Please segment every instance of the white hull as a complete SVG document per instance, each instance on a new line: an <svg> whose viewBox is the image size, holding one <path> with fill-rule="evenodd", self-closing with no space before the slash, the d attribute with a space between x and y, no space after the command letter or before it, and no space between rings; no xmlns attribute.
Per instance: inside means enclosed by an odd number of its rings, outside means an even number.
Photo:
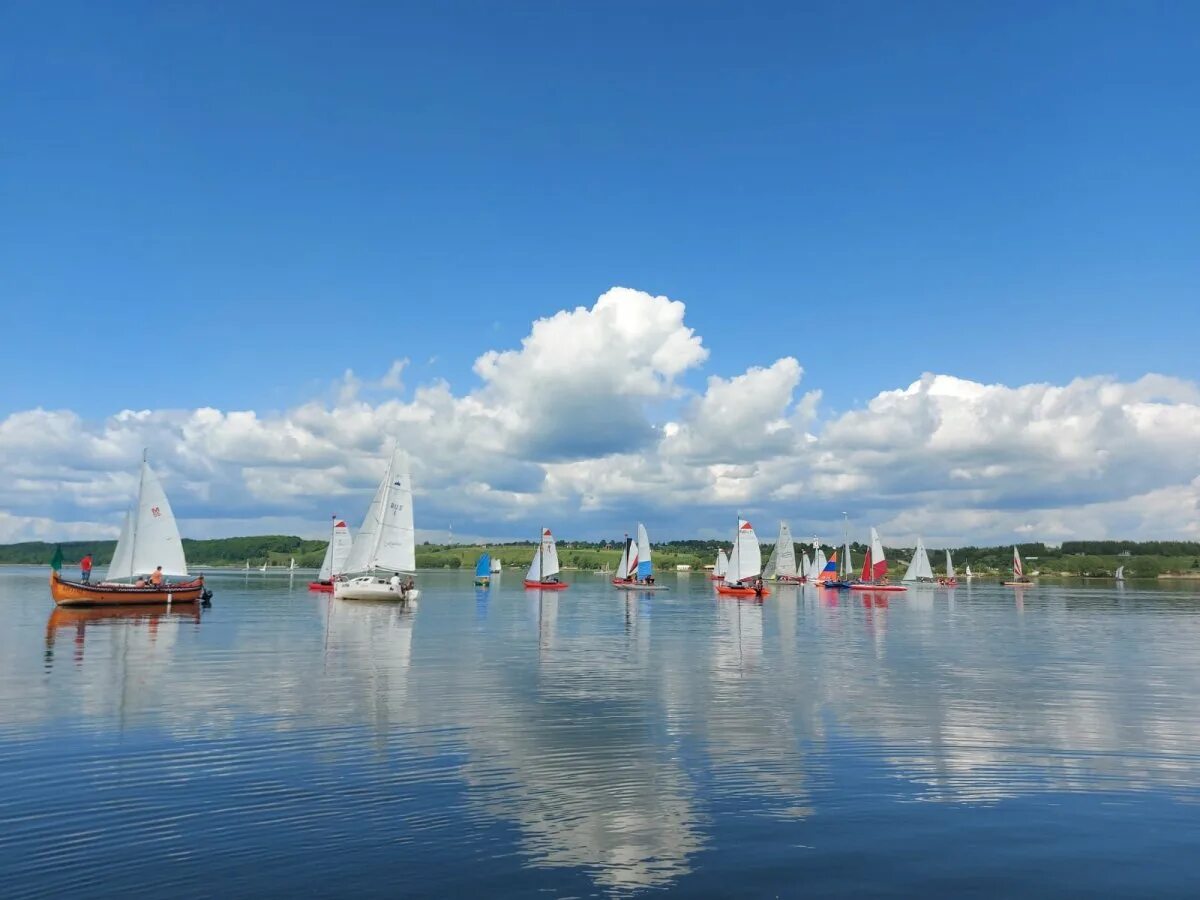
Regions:
<svg viewBox="0 0 1200 900"><path fill-rule="evenodd" d="M393 586L389 580L370 576L361 576L347 581L338 581L334 583L334 596L338 599L361 600L372 600L396 602L416 601L420 594L419 589L413 588L406 591Z"/></svg>

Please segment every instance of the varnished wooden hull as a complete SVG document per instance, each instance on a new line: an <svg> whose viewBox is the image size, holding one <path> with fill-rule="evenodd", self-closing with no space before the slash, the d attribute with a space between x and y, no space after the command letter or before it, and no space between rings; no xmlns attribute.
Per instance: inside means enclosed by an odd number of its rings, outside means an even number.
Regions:
<svg viewBox="0 0 1200 900"><path fill-rule="evenodd" d="M51 571L50 588L52 599L58 606L77 607L148 605L161 605L199 602L204 591L204 578L200 576L190 581L162 586L137 587L132 585L94 584L63 580L57 572Z"/></svg>

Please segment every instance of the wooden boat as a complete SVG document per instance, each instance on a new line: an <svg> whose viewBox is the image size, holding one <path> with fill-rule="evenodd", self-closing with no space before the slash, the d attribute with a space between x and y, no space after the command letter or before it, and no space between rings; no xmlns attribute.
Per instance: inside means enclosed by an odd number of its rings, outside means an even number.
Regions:
<svg viewBox="0 0 1200 900"><path fill-rule="evenodd" d="M886 580L888 565L882 544L876 529L872 526L870 546L864 559L864 563L859 582L851 584L849 589L853 591L896 592L903 592L907 590L904 586L890 584Z"/></svg>
<svg viewBox="0 0 1200 900"><path fill-rule="evenodd" d="M358 533L354 538L341 575L332 583L336 599L395 602L415 601L421 593L413 584L412 577L415 572L415 530L413 514L412 489L408 458L402 450L395 448L389 460L387 468Z"/></svg>
<svg viewBox="0 0 1200 900"><path fill-rule="evenodd" d="M328 593L333 592L333 579L342 572L353 542L352 535L346 523L335 516L332 520L331 540L328 545L316 580L308 584L309 590Z"/></svg>
<svg viewBox="0 0 1200 900"><path fill-rule="evenodd" d="M761 580L762 566L761 547L750 522L739 517L733 548L729 558L725 579L714 586L719 596L764 598L770 593Z"/></svg>
<svg viewBox="0 0 1200 900"><path fill-rule="evenodd" d="M1013 576L1012 580L1002 582L1002 586L1019 587L1029 587L1033 582L1023 573L1023 564L1018 549L1014 545L1013 550L1012 568Z"/></svg>
<svg viewBox="0 0 1200 900"><path fill-rule="evenodd" d="M57 571L51 571L49 584L52 598L57 605L67 607L78 607L148 605L158 605L194 603L204 598L205 589L203 575L185 582L165 583L161 585L138 586L134 584L99 583L95 584L63 579Z"/></svg>
<svg viewBox="0 0 1200 900"><path fill-rule="evenodd" d="M58 571L51 571L49 582L52 599L60 606L101 606L193 603L211 597L202 577L190 578L174 514L160 482L143 454L136 505L126 513L122 529L104 580L98 583L65 580ZM165 583L152 586L147 575L160 569ZM171 577L185 580L171 582Z"/></svg>
<svg viewBox="0 0 1200 900"><path fill-rule="evenodd" d="M523 582L525 589L546 590L551 591L564 590L570 585L557 579L560 567L555 540L549 528L543 528L539 543Z"/></svg>

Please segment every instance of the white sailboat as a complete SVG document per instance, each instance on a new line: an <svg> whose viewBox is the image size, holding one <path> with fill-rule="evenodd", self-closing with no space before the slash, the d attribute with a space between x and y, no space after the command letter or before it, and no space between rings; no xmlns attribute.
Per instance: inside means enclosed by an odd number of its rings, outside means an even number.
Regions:
<svg viewBox="0 0 1200 900"><path fill-rule="evenodd" d="M751 524L747 520L739 518L737 531L724 582L716 584L718 593L740 595L759 595L767 593L761 586L755 588L755 582L759 580L762 572L761 547Z"/></svg>
<svg viewBox="0 0 1200 900"><path fill-rule="evenodd" d="M492 574L499 574L502 570L502 566L501 561L497 558L493 557L491 561L491 565L490 570Z"/></svg>
<svg viewBox="0 0 1200 900"><path fill-rule="evenodd" d="M916 549L905 573L901 582L930 584L934 582L933 572L922 538L918 535Z"/></svg>
<svg viewBox="0 0 1200 900"><path fill-rule="evenodd" d="M713 580L723 580L728 572L729 559L723 548L719 549L716 562L712 576Z"/></svg>
<svg viewBox="0 0 1200 900"><path fill-rule="evenodd" d="M552 590L559 590L567 588L568 584L559 580L560 565L555 540L549 528L543 528L538 546L534 554L524 580L524 586L531 589Z"/></svg>
<svg viewBox="0 0 1200 900"><path fill-rule="evenodd" d="M946 559L946 575L941 579L939 579L939 583L945 586L955 586L957 582L956 572L954 567L950 550L946 549L945 553Z"/></svg>
<svg viewBox="0 0 1200 900"><path fill-rule="evenodd" d="M296 564L295 558L291 556L290 560L288 570L289 568L289 572L294 572L297 567Z"/></svg>
<svg viewBox="0 0 1200 900"><path fill-rule="evenodd" d="M1115 580L1119 582L1124 582L1124 565L1118 567L1115 573Z"/></svg>
<svg viewBox="0 0 1200 900"><path fill-rule="evenodd" d="M340 599L404 601L416 600L421 592L413 586L412 577L416 570L412 487L407 454L397 448L392 455L387 468L358 533L354 538L344 568L344 573L353 577L334 582L334 596Z"/></svg>
<svg viewBox="0 0 1200 900"><path fill-rule="evenodd" d="M342 574L353 543L352 535L345 521L332 517L331 538L327 545L317 579L309 584L310 590L331 592L333 579Z"/></svg>
<svg viewBox="0 0 1200 900"><path fill-rule="evenodd" d="M776 580L786 582L796 582L800 580L795 552L794 542L787 522L781 522L777 540L771 556L774 561L773 567L768 562L768 568L772 577ZM764 578L767 578L767 569L764 569Z"/></svg>
<svg viewBox="0 0 1200 900"><path fill-rule="evenodd" d="M969 581L973 579L975 576L971 569L970 565L968 564L966 565L964 574L966 579Z"/></svg>
<svg viewBox="0 0 1200 900"><path fill-rule="evenodd" d="M811 573L812 575L811 563L807 554L808 553L802 551L800 562L800 576L802 581L811 581Z"/></svg>

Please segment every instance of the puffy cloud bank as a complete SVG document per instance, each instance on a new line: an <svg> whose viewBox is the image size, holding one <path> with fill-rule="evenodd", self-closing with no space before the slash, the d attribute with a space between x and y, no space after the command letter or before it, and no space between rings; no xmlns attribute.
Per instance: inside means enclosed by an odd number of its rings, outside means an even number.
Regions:
<svg viewBox="0 0 1200 900"><path fill-rule="evenodd" d="M474 364L478 386L460 396L441 380L404 389L404 359L369 377L345 372L334 401L315 400L277 415L211 409L122 411L98 422L67 410L18 412L0 422L0 541L112 534L135 489L136 463L144 446L165 480L186 534L200 536L286 530L318 534L329 511L355 519L365 506L392 440L408 448L413 458L419 525L436 537L452 522L457 535L524 536L546 521L568 536L614 536L642 517L662 538L724 534L736 509L760 519L760 532L769 536L778 517L790 520L794 533L839 537L843 509L859 524L876 523L890 542L904 542L919 532L932 542L961 543L1089 537L1200 537L1200 386L1154 374L1126 384L1107 377L1080 378L1066 385L986 385L930 373L905 388L881 392L862 408L822 421L819 390L801 392L802 366L790 356L728 377L702 373L709 353L685 320L684 303L616 287L592 304L537 320L518 349L485 352Z"/></svg>

